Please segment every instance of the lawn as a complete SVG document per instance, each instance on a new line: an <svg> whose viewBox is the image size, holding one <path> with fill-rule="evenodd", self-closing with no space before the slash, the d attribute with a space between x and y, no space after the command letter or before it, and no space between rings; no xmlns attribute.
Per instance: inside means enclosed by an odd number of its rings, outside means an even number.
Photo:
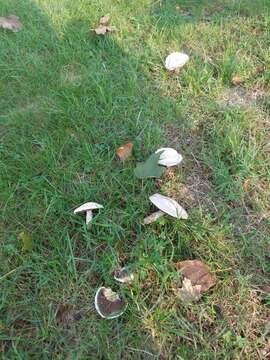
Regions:
<svg viewBox="0 0 270 360"><path fill-rule="evenodd" d="M0 351L2 359L210 359L268 359L270 355L270 298L269 283L270 261L270 142L270 4L268 0L128 0L0 0L0 16L18 15L23 24L22 31L15 33L0 29L0 277ZM217 278L217 284L197 302L187 304L173 294L173 284L179 277L174 263L188 259L200 259L210 266ZM139 180L133 175L136 163L145 159L158 148L171 145L185 157L180 166L170 170L159 180ZM188 211L189 220L175 220L168 217L152 225L142 226L142 219L154 209L147 197L156 192L173 197ZM94 310L94 295L99 286L110 287L126 298L129 306L120 318L105 321ZM164 67L164 60L171 51L185 51L191 59L178 74L171 75ZM90 228L85 225L84 217L72 214L75 208L86 201L94 201L104 205L104 209L97 213ZM112 277L113 269L127 264L134 267L137 279L129 285L120 285ZM99 37L93 31L103 14L110 14L114 32ZM116 148L129 141L134 143L133 157L122 164L116 157ZM33 250L22 250L21 231L32 238Z"/></svg>

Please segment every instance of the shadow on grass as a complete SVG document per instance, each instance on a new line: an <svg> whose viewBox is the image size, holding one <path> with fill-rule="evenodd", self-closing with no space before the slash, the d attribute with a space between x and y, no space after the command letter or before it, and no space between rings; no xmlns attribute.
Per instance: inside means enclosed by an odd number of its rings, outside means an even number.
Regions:
<svg viewBox="0 0 270 360"><path fill-rule="evenodd" d="M222 238L222 232L212 219L202 225L189 223L186 227L178 224L172 229L167 223L164 231L142 229L138 221L149 207L144 195L154 189L154 184L139 186L131 182L133 163L125 169L114 163L115 171L106 165L112 163L115 148L131 138L136 140L135 156L141 160L156 146L164 142L163 128L173 119L178 119L176 139L181 132L187 133L178 100L162 94L152 81L151 65L148 72L140 63L140 59L124 50L113 36L99 37L89 31L90 24L84 19L71 20L55 32L46 15L33 3L12 1L2 7L2 12L18 14L24 23L24 30L17 34L1 32L1 51L6 94L0 100L4 130L3 140L6 145L3 160L7 170L3 172L5 210L1 227L3 238L9 245L3 248L3 274L13 267L22 269L12 278L7 278L3 287L1 312L5 321L6 334L3 339L3 352L7 348L12 357L14 350L22 356L43 354L49 357L61 356L72 344L82 355L105 357L112 351L120 358L132 358L135 349L143 349L146 359L146 351L160 353L161 349L153 345L151 336L139 337L135 334L146 328L153 332L151 321L167 325L166 315L155 313L143 323L132 314L137 311L134 304L126 317L116 323L102 323L93 315L89 321L84 318L76 333L83 342L78 346L73 333L61 332L53 326L53 310L56 303L70 300L89 311L88 299L92 302L94 290L102 283L114 285L108 278L112 265L118 262L134 261L143 266L150 266L153 283L160 281L160 274L171 276L167 269L171 260L198 256L199 251L190 249L191 242L195 247L207 240L202 247L210 257L218 256L211 261L216 265L226 250L225 244L216 244L211 235L212 230ZM162 27L178 26L188 22L195 23L205 16L204 8L209 2L190 2L164 1L152 6L151 13L154 25ZM80 236L81 222L70 218L70 209L89 198L107 200L106 216L100 218L101 230L94 228L90 236L85 228ZM25 230L35 234L38 245L32 257L22 256L16 252L18 230ZM158 302L160 294L153 292L149 283L142 279L145 289L135 288L139 300L148 292L143 304L151 307ZM21 331L19 320L22 316L30 320L31 331ZM90 180L74 186L74 174L88 175ZM220 4L226 16L235 16L235 10ZM176 145L190 154L189 144L181 143L181 135ZM220 10L210 2L212 10L206 15L214 18ZM126 326L129 314L132 318L133 329ZM182 341L181 330L176 337L178 343ZM173 319L173 305L167 316ZM208 245L216 249L209 255ZM22 336L25 340L24 345L20 341ZM202 335L197 333L197 342ZM181 316L172 321L177 323ZM171 329L170 321L167 330Z"/></svg>

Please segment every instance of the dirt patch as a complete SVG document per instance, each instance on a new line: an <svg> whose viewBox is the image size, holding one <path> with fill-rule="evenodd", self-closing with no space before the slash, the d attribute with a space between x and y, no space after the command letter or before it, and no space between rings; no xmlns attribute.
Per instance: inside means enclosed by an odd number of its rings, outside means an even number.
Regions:
<svg viewBox="0 0 270 360"><path fill-rule="evenodd" d="M211 184L207 177L204 173L200 162L197 161L194 167L188 170L188 175L183 181L183 177L180 172L177 168L171 168L167 170L163 179L157 181L157 186L168 196L174 199L182 205L188 210L195 207L204 208L210 211L216 211L215 205L210 195L213 189Z"/></svg>
<svg viewBox="0 0 270 360"><path fill-rule="evenodd" d="M55 317L57 324L62 327L66 329L69 329L75 322L80 320L83 316L82 311L76 310L74 306L70 304L60 304L57 310Z"/></svg>
<svg viewBox="0 0 270 360"><path fill-rule="evenodd" d="M240 86L235 87L227 90L222 94L219 102L223 105L231 106L233 107L237 106L244 107L248 107L257 105L263 98L264 93L261 90L257 89L252 90L248 89L246 89Z"/></svg>

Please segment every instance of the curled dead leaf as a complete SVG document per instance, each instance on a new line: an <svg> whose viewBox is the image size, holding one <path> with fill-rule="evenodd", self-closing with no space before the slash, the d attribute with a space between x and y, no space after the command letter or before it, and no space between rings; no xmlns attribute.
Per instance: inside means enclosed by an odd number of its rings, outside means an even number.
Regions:
<svg viewBox="0 0 270 360"><path fill-rule="evenodd" d="M232 79L232 83L235 85L239 85L243 83L244 81L245 80L241 77L239 76L233 76Z"/></svg>
<svg viewBox="0 0 270 360"><path fill-rule="evenodd" d="M201 285L194 285L193 287L191 280L185 277L182 283L182 287L174 290L176 296L180 297L182 301L186 302L197 301L201 298Z"/></svg>
<svg viewBox="0 0 270 360"><path fill-rule="evenodd" d="M10 15L9 17L0 17L0 28L2 27L3 29L10 30L10 31L17 32L21 30L22 28L22 24L19 19L20 18L14 15Z"/></svg>
<svg viewBox="0 0 270 360"><path fill-rule="evenodd" d="M133 143L129 142L119 147L116 151L117 156L118 156L121 161L125 161L131 156L133 147Z"/></svg>
<svg viewBox="0 0 270 360"><path fill-rule="evenodd" d="M100 23L99 21L100 25L108 25L108 24L110 21L110 16L108 15L104 15L106 16L102 16L100 19Z"/></svg>
<svg viewBox="0 0 270 360"><path fill-rule="evenodd" d="M211 271L209 267L205 264L199 260L184 260L186 261L177 262L176 265L177 270L179 270L184 278L186 278L190 280L193 286L198 285L202 286L201 287L200 292L203 293L207 292L208 290L216 284L216 277L210 273Z"/></svg>
<svg viewBox="0 0 270 360"><path fill-rule="evenodd" d="M113 31L114 31L114 29L108 26L100 25L98 27L94 29L95 33L98 35L106 35L104 34L109 33Z"/></svg>
<svg viewBox="0 0 270 360"><path fill-rule="evenodd" d="M258 75L266 71L266 66L264 65L257 67L252 73L253 77L254 76Z"/></svg>

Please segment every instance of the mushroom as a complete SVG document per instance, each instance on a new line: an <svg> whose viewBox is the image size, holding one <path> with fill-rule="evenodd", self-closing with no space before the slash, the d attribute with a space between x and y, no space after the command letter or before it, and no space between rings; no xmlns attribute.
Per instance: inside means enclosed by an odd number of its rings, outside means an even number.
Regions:
<svg viewBox="0 0 270 360"><path fill-rule="evenodd" d="M129 283L133 281L134 279L134 274L130 271L129 267L125 266L126 267L119 268L114 270L113 272L113 276L115 280L121 283Z"/></svg>
<svg viewBox="0 0 270 360"><path fill-rule="evenodd" d="M82 212L86 212L86 225L88 225L91 221L93 217L93 210L103 208L103 206L97 203L93 202L87 202L74 210L74 214L80 213Z"/></svg>
<svg viewBox="0 0 270 360"><path fill-rule="evenodd" d="M123 314L125 310L126 306L126 302L122 299L121 299L117 293L113 292L110 288L100 287L97 291L95 297L95 308L99 315L103 318L107 319L111 319L116 318Z"/></svg>
<svg viewBox="0 0 270 360"><path fill-rule="evenodd" d="M171 148L159 148L155 153L161 153L158 163L160 165L162 165L168 167L174 166L179 164L183 159L182 155L178 153L175 149Z"/></svg>
<svg viewBox="0 0 270 360"><path fill-rule="evenodd" d="M157 219L165 214L167 214L173 217L180 219L187 219L188 215L184 208L183 208L174 200L170 198L160 194L155 194L149 197L150 200L160 211L157 212L152 214L144 219L144 224L149 224L157 220ZM153 221L149 221L149 219L151 220Z"/></svg>
<svg viewBox="0 0 270 360"><path fill-rule="evenodd" d="M167 57L165 61L165 67L170 71L177 71L188 62L189 58L190 57L186 54L181 52L174 52L167 56Z"/></svg>

